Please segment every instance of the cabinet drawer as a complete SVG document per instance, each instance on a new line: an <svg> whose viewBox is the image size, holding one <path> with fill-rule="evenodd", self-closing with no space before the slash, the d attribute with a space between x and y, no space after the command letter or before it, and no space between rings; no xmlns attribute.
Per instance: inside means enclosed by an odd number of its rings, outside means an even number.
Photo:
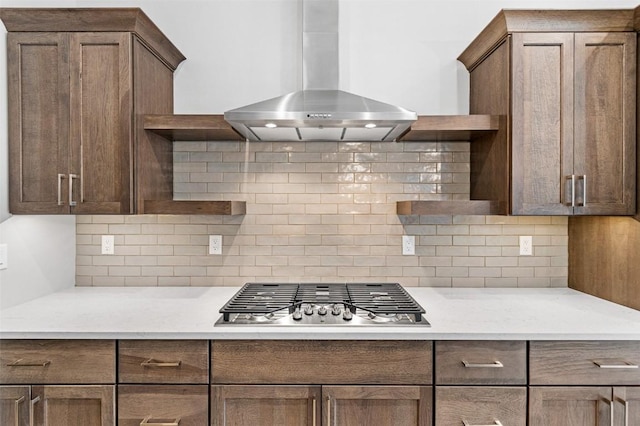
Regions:
<svg viewBox="0 0 640 426"><path fill-rule="evenodd" d="M534 385L640 385L640 342L627 341L605 342L586 341L566 342L530 342L530 383Z"/></svg>
<svg viewBox="0 0 640 426"><path fill-rule="evenodd" d="M522 341L440 341L435 343L436 363L436 371L435 376L436 384L526 384L526 342Z"/></svg>
<svg viewBox="0 0 640 426"><path fill-rule="evenodd" d="M211 373L212 383L219 384L413 384L432 384L432 342L428 341L236 341L220 340L211 342Z"/></svg>
<svg viewBox="0 0 640 426"><path fill-rule="evenodd" d="M139 426L147 423L151 426L159 424L186 426L200 426L208 424L208 385L118 385L118 426Z"/></svg>
<svg viewBox="0 0 640 426"><path fill-rule="evenodd" d="M119 368L119 383L159 383L208 384L208 341L143 340L123 340L119 342L118 354Z"/></svg>
<svg viewBox="0 0 640 426"><path fill-rule="evenodd" d="M435 409L436 415L435 424L439 426L482 425L501 425L525 426L527 414L526 409L527 391L525 387L456 387L440 386L436 388Z"/></svg>
<svg viewBox="0 0 640 426"><path fill-rule="evenodd" d="M104 384L115 383L115 360L116 356L115 341L93 340L3 340L0 344L0 383L5 384Z"/></svg>

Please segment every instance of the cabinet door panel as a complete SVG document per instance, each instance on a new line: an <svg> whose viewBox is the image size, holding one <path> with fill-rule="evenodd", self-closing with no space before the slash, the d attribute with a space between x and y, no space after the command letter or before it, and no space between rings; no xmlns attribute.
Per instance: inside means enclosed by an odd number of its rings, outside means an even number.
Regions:
<svg viewBox="0 0 640 426"><path fill-rule="evenodd" d="M527 391L526 387L482 387L478 386L472 387L460 387L438 386L436 390L436 425L441 426L459 426L465 422L471 425L491 425L499 422L503 425L526 426L526 409Z"/></svg>
<svg viewBox="0 0 640 426"><path fill-rule="evenodd" d="M29 412L30 394L28 386L0 386L0 424L10 426L27 426L29 423Z"/></svg>
<svg viewBox="0 0 640 426"><path fill-rule="evenodd" d="M138 426L146 419L150 426L160 423L177 423L181 426L201 426L207 424L208 414L208 387L204 385L118 385L118 426Z"/></svg>
<svg viewBox="0 0 640 426"><path fill-rule="evenodd" d="M427 426L432 424L431 411L432 387L408 386L322 386L323 410L326 414L323 418L323 426L357 426L361 425L392 426Z"/></svg>
<svg viewBox="0 0 640 426"><path fill-rule="evenodd" d="M321 419L321 392L319 386L250 386L212 385L211 390L211 424L215 426L253 426L259 424L289 426L320 425Z"/></svg>
<svg viewBox="0 0 640 426"><path fill-rule="evenodd" d="M640 387L617 387L613 389L614 395L615 412L614 415L614 426L621 426L640 425Z"/></svg>
<svg viewBox="0 0 640 426"><path fill-rule="evenodd" d="M108 426L115 425L115 386L111 385L103 386L33 386L32 395L34 410L34 424L48 426L56 426L60 425L71 426Z"/></svg>
<svg viewBox="0 0 640 426"><path fill-rule="evenodd" d="M529 394L529 426L598 426L611 425L612 411L612 389L608 387L531 387Z"/></svg>
<svg viewBox="0 0 640 426"><path fill-rule="evenodd" d="M566 176L572 174L573 154L573 33L517 33L513 36L512 107L512 214L541 214L564 215L571 214L569 185Z"/></svg>
<svg viewBox="0 0 640 426"><path fill-rule="evenodd" d="M69 124L68 96L69 88L68 38L62 33L11 33L7 37L8 61L9 149L10 212L15 213L55 214L69 212L68 197L66 190L68 186Z"/></svg>
<svg viewBox="0 0 640 426"><path fill-rule="evenodd" d="M575 143L574 173L579 176L586 176L586 205L576 208L575 214L633 214L635 210L635 169L636 53L636 33L577 33L575 37ZM577 190L577 206L583 204L584 181L580 180Z"/></svg>
<svg viewBox="0 0 640 426"><path fill-rule="evenodd" d="M80 177L74 182L73 197L77 204L72 211L76 213L129 213L132 202L131 179L132 163L132 148L131 35L127 33L76 33L71 36L70 48L71 80L70 98L71 118L72 172Z"/></svg>

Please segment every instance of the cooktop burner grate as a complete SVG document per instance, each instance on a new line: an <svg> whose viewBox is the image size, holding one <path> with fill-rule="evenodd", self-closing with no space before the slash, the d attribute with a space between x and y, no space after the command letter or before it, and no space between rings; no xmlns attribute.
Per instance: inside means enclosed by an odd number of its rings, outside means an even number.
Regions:
<svg viewBox="0 0 640 426"><path fill-rule="evenodd" d="M359 283L339 284L311 283L307 284L275 283L247 283L233 296L231 300L220 309L224 321L229 321L230 314L241 314L263 316L282 311L292 314L304 305L321 306L342 305L351 312L355 314L357 310L365 311L373 315L407 315L412 316L414 322L421 322L424 310L398 283Z"/></svg>

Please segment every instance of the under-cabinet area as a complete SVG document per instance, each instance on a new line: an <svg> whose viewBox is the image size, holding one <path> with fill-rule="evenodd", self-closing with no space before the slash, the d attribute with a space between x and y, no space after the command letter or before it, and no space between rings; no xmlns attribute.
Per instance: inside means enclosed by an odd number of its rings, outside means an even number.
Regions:
<svg viewBox="0 0 640 426"><path fill-rule="evenodd" d="M3 425L81 424L85 426L130 425L321 425L519 425L562 426L631 425L640 423L640 341L514 341L462 340L458 341L388 340L339 341L329 340L2 340L0 348L0 413Z"/></svg>

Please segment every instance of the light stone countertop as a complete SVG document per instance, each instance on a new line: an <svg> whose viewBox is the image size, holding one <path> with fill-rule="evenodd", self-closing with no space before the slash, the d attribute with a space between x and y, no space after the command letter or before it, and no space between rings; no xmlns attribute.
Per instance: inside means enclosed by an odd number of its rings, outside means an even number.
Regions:
<svg viewBox="0 0 640 426"><path fill-rule="evenodd" d="M260 339L366 340L391 339L416 340L640 340L640 312L569 289L428 288L406 287L407 291L426 309L425 317L432 327L346 326L213 326L220 316L218 310L239 289L228 287L150 287L118 288L102 287L92 288L76 287L40 298L0 311L0 338L9 339Z"/></svg>

